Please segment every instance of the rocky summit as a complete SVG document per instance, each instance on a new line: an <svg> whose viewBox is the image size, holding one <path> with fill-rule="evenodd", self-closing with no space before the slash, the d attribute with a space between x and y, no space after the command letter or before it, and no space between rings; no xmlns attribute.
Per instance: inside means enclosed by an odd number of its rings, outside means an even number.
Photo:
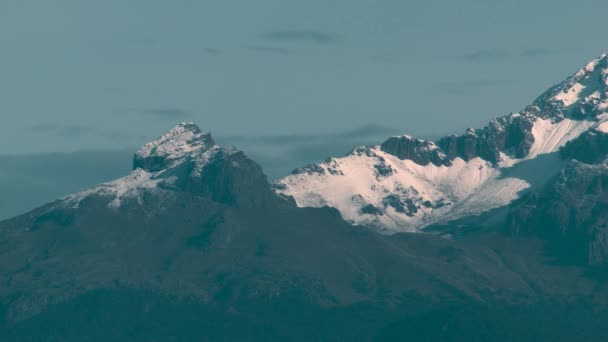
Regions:
<svg viewBox="0 0 608 342"><path fill-rule="evenodd" d="M338 209L345 219L355 224L375 227L382 232L419 231L428 226L446 222L471 215L476 215L508 205L533 188L540 186L553 177L568 160L594 152L580 149L573 157L561 151L566 144L581 137L598 141L592 148L602 155L603 147L601 140L605 134L608 117L608 53L591 62L563 82L551 88L522 111L497 118L481 129L468 129L465 134L447 136L434 141L419 139L407 135L390 138L380 145L357 148L346 157L330 158L325 162L298 169L291 175L277 181L275 187L280 194L293 197L300 207L316 207L329 206ZM544 169L544 174L539 178L537 169ZM568 149L573 150L576 145L570 145Z"/></svg>
<svg viewBox="0 0 608 342"><path fill-rule="evenodd" d="M82 201L97 198L107 202L108 206L117 208L127 204L146 205L142 202L150 192L168 195L183 192L210 198L226 204L242 206L261 206L275 198L269 190L267 179L260 167L242 152L234 148L217 146L209 133L203 132L193 123L182 123L163 135L158 140L145 144L135 153L132 173L125 177L67 197L57 205L76 208Z"/></svg>

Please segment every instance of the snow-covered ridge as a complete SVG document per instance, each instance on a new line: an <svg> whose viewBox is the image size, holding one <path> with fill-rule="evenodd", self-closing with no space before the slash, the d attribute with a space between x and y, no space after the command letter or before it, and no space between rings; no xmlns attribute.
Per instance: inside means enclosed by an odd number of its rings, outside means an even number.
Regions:
<svg viewBox="0 0 608 342"><path fill-rule="evenodd" d="M108 199L108 206L116 208L120 207L123 199L132 198L141 200L140 196L143 190L155 189L164 178L154 177L154 174L141 169L135 169L132 173L125 177L107 183L101 184L97 186L79 193L71 195L65 198L64 202L68 203L70 207L78 207L82 201L92 196L96 196Z"/></svg>
<svg viewBox="0 0 608 342"><path fill-rule="evenodd" d="M173 191L178 177L193 178L200 177L206 165L215 159L233 155L239 151L233 148L217 146L209 133L201 131L194 123L182 123L177 126L156 140L146 144L137 151L134 158L134 170L127 176L66 197L62 200L62 204L69 207L78 207L82 201L92 197L100 198L106 201L108 207L117 208L121 207L126 200L134 200L141 204L143 194L147 191ZM183 163L188 163L187 174L179 168Z"/></svg>
<svg viewBox="0 0 608 342"><path fill-rule="evenodd" d="M477 214L509 204L538 181L536 173L548 178L561 167L557 152L563 146L587 131L608 133L608 55L603 55L562 83L549 90L523 111L497 118L481 129L468 129L464 135L453 135L434 141L418 139L407 135L392 137L380 146L360 147L347 156L298 169L291 175L276 182L275 191L281 195L292 196L298 205L304 207L332 206L338 209L344 218L356 224L373 225L386 232L418 231L428 225ZM237 179L245 178L238 172L227 182L205 171L235 167L244 172L257 171L234 149L217 146L209 133L202 131L193 123L182 123L156 140L141 147L134 156L134 170L130 175L65 198L60 205L74 207L91 198L100 199L109 207L117 208L129 203L143 203L148 192L197 191L208 191L201 180L231 184ZM236 187L235 193L252 187L250 182Z"/></svg>
<svg viewBox="0 0 608 342"><path fill-rule="evenodd" d="M181 123L155 141L143 145L135 154L135 168L140 167L148 170L153 171L169 167L173 164L178 163L185 158L201 153L215 146L215 143L210 134L211 133L201 131L194 123Z"/></svg>
<svg viewBox="0 0 608 342"><path fill-rule="evenodd" d="M333 159L329 162L320 164L316 172L294 174L278 181L277 191L282 194L292 196L300 207L314 207L329 206L337 208L342 214L344 218L356 224L372 225L386 231L415 231L421 227L432 223L456 211L460 211L464 214L478 213L496 206L505 205L515 198L517 193L529 185L524 181L512 178L500 178L501 174L492 164L479 158L466 162L458 157L450 166L432 164L420 165L410 160L402 160L381 150L377 146L364 149L359 149L346 157ZM458 209L464 200L469 203L469 207Z"/></svg>
<svg viewBox="0 0 608 342"><path fill-rule="evenodd" d="M607 131L606 119L608 108L608 54L604 54L590 63L563 82L544 93L533 104L522 111L498 118L482 129L470 129L462 136L449 136L434 142L417 139L407 135L390 138L380 146L358 148L346 157L329 159L325 162L296 170L293 174L276 182L276 191L280 194L293 197L298 205L304 207L332 206L338 209L344 218L356 224L371 225L388 232L403 231L417 231L430 224L447 221L504 206L516 199L538 179L538 174L547 178L559 170L560 160L556 153L562 147L588 130ZM538 158L551 153L549 158Z"/></svg>
<svg viewBox="0 0 608 342"><path fill-rule="evenodd" d="M608 52L592 61L563 82L553 87L539 97L533 104L539 108L543 114L550 114L563 116L586 117L593 117L605 113L608 108Z"/></svg>

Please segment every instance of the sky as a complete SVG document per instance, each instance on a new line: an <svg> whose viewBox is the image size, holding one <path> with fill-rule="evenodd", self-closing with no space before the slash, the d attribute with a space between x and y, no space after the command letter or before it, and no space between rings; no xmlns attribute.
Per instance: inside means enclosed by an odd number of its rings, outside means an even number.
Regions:
<svg viewBox="0 0 608 342"><path fill-rule="evenodd" d="M569 1L417 0L253 0L166 0L103 0L0 0L0 154L28 154L95 149L120 149L136 147L168 130L178 122L191 120L223 141L270 156L278 144L272 137L294 138L323 144L328 140L364 140L374 135L408 134L428 136L462 132L467 127L482 127L490 118L520 110L551 85L560 81L608 48L605 26L608 2L591 0ZM362 139L352 139L358 133Z"/></svg>

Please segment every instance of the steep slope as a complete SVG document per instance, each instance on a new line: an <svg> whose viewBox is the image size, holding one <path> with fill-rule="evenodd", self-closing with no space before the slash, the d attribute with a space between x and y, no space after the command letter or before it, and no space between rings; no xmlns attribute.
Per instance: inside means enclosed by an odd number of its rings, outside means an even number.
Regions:
<svg viewBox="0 0 608 342"><path fill-rule="evenodd" d="M537 236L546 241L548 249L552 254L570 262L589 265L605 265L608 261L608 134L601 125L567 144L560 152L564 157L573 159L549 184L526 195L510 209L507 225L508 232L520 236Z"/></svg>
<svg viewBox="0 0 608 342"><path fill-rule="evenodd" d="M582 268L547 265L537 241L512 239L490 234L466 241L452 241L424 234L401 234L386 236L348 225L332 208L297 208L295 204L275 196L259 167L238 150L216 146L210 135L191 124L182 124L151 144L147 144L135 154L133 174L65 198L0 224L0 339L9 340L79 341L85 333L88 340L178 340L201 339L245 340L326 339L370 339L390 322L436 309L492 303L534 305L544 300L567 302L574 296L594 297L593 309L602 310L606 285L584 277Z"/></svg>
<svg viewBox="0 0 608 342"><path fill-rule="evenodd" d="M208 198L221 203L238 206L263 206L277 199L268 189L266 177L260 167L241 152L231 147L221 147L216 145L210 134L202 131L193 123L182 123L155 141L142 146L135 154L132 173L125 177L67 197L59 202L57 206L77 208L81 202L96 199L106 202L108 207L119 208L124 205L138 204L143 206L144 197L153 192L159 196L170 196L180 192L185 192Z"/></svg>
<svg viewBox="0 0 608 342"><path fill-rule="evenodd" d="M482 129L469 129L464 135L444 137L435 142L418 139L408 136L392 137L379 146L357 148L346 157L329 159L325 162L295 170L293 174L276 182L275 189L280 195L293 197L300 207L316 207L329 206L338 209L345 219L355 224L373 226L385 232L417 231L429 225L480 213L509 204L530 188L542 185L567 164L557 153L565 144L592 129L604 131L608 115L608 54L604 54L587 65L565 81L549 90L522 111L495 119Z"/></svg>

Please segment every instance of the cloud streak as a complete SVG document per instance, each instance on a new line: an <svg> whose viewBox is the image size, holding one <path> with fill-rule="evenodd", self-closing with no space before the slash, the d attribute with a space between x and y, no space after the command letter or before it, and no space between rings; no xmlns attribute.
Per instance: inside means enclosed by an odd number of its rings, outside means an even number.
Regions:
<svg viewBox="0 0 608 342"><path fill-rule="evenodd" d="M460 57L462 59L469 62L489 62L502 60L506 59L510 57L510 53L503 49L498 48L494 49L484 49L472 52L473 53L466 54Z"/></svg>
<svg viewBox="0 0 608 342"><path fill-rule="evenodd" d="M551 56L558 55L563 53L568 52L569 49L565 48L550 48L540 47L537 47L533 48L523 49L521 52L521 56L526 57L538 57Z"/></svg>
<svg viewBox="0 0 608 342"><path fill-rule="evenodd" d="M461 80L455 81L446 82L438 84L436 89L445 94L452 95L467 95L473 93L478 92L486 88L496 87L501 86L507 85L512 82L501 80Z"/></svg>
<svg viewBox="0 0 608 342"><path fill-rule="evenodd" d="M340 42L340 38L336 35L314 30L305 30L283 29L278 29L263 33L262 38L268 41L283 43L312 43L320 45L332 45Z"/></svg>
<svg viewBox="0 0 608 342"><path fill-rule="evenodd" d="M184 118L189 116L189 113L185 110L180 108L164 107L159 108L152 108L141 110L140 113L147 116L153 116L167 118Z"/></svg>
<svg viewBox="0 0 608 342"><path fill-rule="evenodd" d="M289 54L289 50L284 48L275 47L267 46L252 45L247 47L248 50L253 52L266 53L272 54L285 55Z"/></svg>
<svg viewBox="0 0 608 342"><path fill-rule="evenodd" d="M117 114L124 115L134 115L138 116L174 120L178 120L185 119L191 116L190 112L184 109L177 107L168 107L164 107L140 108L126 108L120 109Z"/></svg>
<svg viewBox="0 0 608 342"><path fill-rule="evenodd" d="M241 136L223 137L231 143L238 143L257 144L278 145L310 144L322 142L337 141L347 141L378 138L386 138L391 135L399 133L396 129L378 125L368 125L337 133L315 134L298 134L276 135L252 136Z"/></svg>
<svg viewBox="0 0 608 342"><path fill-rule="evenodd" d="M32 132L40 134L50 134L61 137L68 138L81 137L86 135L88 136L93 135L108 139L114 139L121 138L121 135L117 132L109 132L90 126L71 124L63 125L65 124L47 123L42 123L31 126Z"/></svg>
<svg viewBox="0 0 608 342"><path fill-rule="evenodd" d="M568 51L568 49L562 48L532 47L534 48L526 48L513 52L501 48L487 49L482 49L457 57L460 59L469 62L489 62L500 61L515 57L525 57L523 58L541 57L557 55Z"/></svg>

